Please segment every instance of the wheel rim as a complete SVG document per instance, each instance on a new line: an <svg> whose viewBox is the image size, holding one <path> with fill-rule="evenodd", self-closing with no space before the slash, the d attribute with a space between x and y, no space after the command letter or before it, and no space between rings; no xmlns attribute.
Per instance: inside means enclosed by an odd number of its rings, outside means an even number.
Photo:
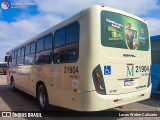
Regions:
<svg viewBox="0 0 160 120"><path fill-rule="evenodd" d="M44 107L46 102L46 96L44 91L42 89L39 93L39 101L41 106Z"/></svg>

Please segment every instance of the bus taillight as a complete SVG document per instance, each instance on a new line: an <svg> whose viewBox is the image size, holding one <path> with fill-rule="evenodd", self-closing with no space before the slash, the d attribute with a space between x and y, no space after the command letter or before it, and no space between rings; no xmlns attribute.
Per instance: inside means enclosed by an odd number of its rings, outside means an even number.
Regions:
<svg viewBox="0 0 160 120"><path fill-rule="evenodd" d="M103 76L100 65L98 65L93 71L93 78L94 84L96 91L100 94L106 95L106 91L104 81Z"/></svg>

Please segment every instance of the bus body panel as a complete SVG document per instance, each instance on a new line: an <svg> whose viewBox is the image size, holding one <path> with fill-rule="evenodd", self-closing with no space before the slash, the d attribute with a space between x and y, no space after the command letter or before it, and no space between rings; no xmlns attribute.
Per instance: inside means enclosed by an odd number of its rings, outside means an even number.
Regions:
<svg viewBox="0 0 160 120"><path fill-rule="evenodd" d="M67 63L69 64L58 65L60 64L54 65L50 71L52 71L53 72L49 74L53 77L48 78L48 81L46 78L47 84L46 82L47 87L46 85L48 91L52 91L53 92L48 92L49 99L49 103L55 105L61 106L62 107L69 108L71 107L76 110L82 110L82 91L81 80L80 73L75 75L76 74L65 74L64 71L66 66L78 66L80 71L81 67L77 64L79 63L73 64ZM71 104L66 104L66 103L70 103Z"/></svg>
<svg viewBox="0 0 160 120"><path fill-rule="evenodd" d="M53 61L49 64L42 64L26 65L22 65L14 67L11 67L10 71L7 76L9 85L10 83L11 75L15 79L16 87L22 90L31 95L36 97L36 88L38 83L41 82L45 85L48 94L49 104L55 105L76 110L81 111L95 111L102 110L138 101L143 100L149 98L150 94L150 89L151 87L147 85L149 78L149 71L141 72L136 73L136 66L148 66L148 69L150 69L150 47L148 51L141 51L124 49L118 48L106 47L101 44L101 10L110 11L122 14L127 15L145 23L146 22L137 17L130 14L109 8L100 6L94 6L84 10L76 15L57 25L44 32L38 36L23 44L21 46L25 46L27 44L40 38L46 34L52 33L54 37L56 30L57 30L77 21L79 22L80 29L79 34L79 57L77 61L72 63L54 63ZM104 85L106 89L106 94L104 95L100 94L96 92L95 86L93 78L94 74L94 70L97 66L101 66L100 67L104 81ZM134 85L128 86L124 86L126 80L134 80ZM106 65L111 67L111 74L106 75L105 70ZM136 56L136 58L132 58L124 57L123 53L124 54L132 54ZM113 102L114 99L122 99L124 100L117 103ZM70 72L74 69L76 69L75 73ZM138 98L137 95L142 95L142 97ZM133 66L128 67L130 63ZM142 57L142 53L144 57L146 58ZM17 49L19 46L14 49Z"/></svg>

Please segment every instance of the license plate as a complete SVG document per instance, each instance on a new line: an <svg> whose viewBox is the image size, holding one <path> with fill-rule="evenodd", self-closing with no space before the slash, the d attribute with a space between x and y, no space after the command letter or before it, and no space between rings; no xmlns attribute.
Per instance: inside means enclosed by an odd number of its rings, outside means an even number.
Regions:
<svg viewBox="0 0 160 120"><path fill-rule="evenodd" d="M134 85L134 80L125 80L124 82L124 86L130 86Z"/></svg>

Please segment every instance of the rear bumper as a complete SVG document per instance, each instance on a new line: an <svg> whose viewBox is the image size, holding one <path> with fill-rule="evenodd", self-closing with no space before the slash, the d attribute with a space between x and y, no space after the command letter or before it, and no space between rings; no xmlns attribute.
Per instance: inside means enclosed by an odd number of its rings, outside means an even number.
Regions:
<svg viewBox="0 0 160 120"><path fill-rule="evenodd" d="M98 111L107 109L112 108L123 105L139 101L144 100L150 98L152 83L148 88L143 90L132 93L123 94L117 95L101 95L99 94L95 91L84 93L84 111ZM118 102L114 102L115 98L116 99L120 100Z"/></svg>

